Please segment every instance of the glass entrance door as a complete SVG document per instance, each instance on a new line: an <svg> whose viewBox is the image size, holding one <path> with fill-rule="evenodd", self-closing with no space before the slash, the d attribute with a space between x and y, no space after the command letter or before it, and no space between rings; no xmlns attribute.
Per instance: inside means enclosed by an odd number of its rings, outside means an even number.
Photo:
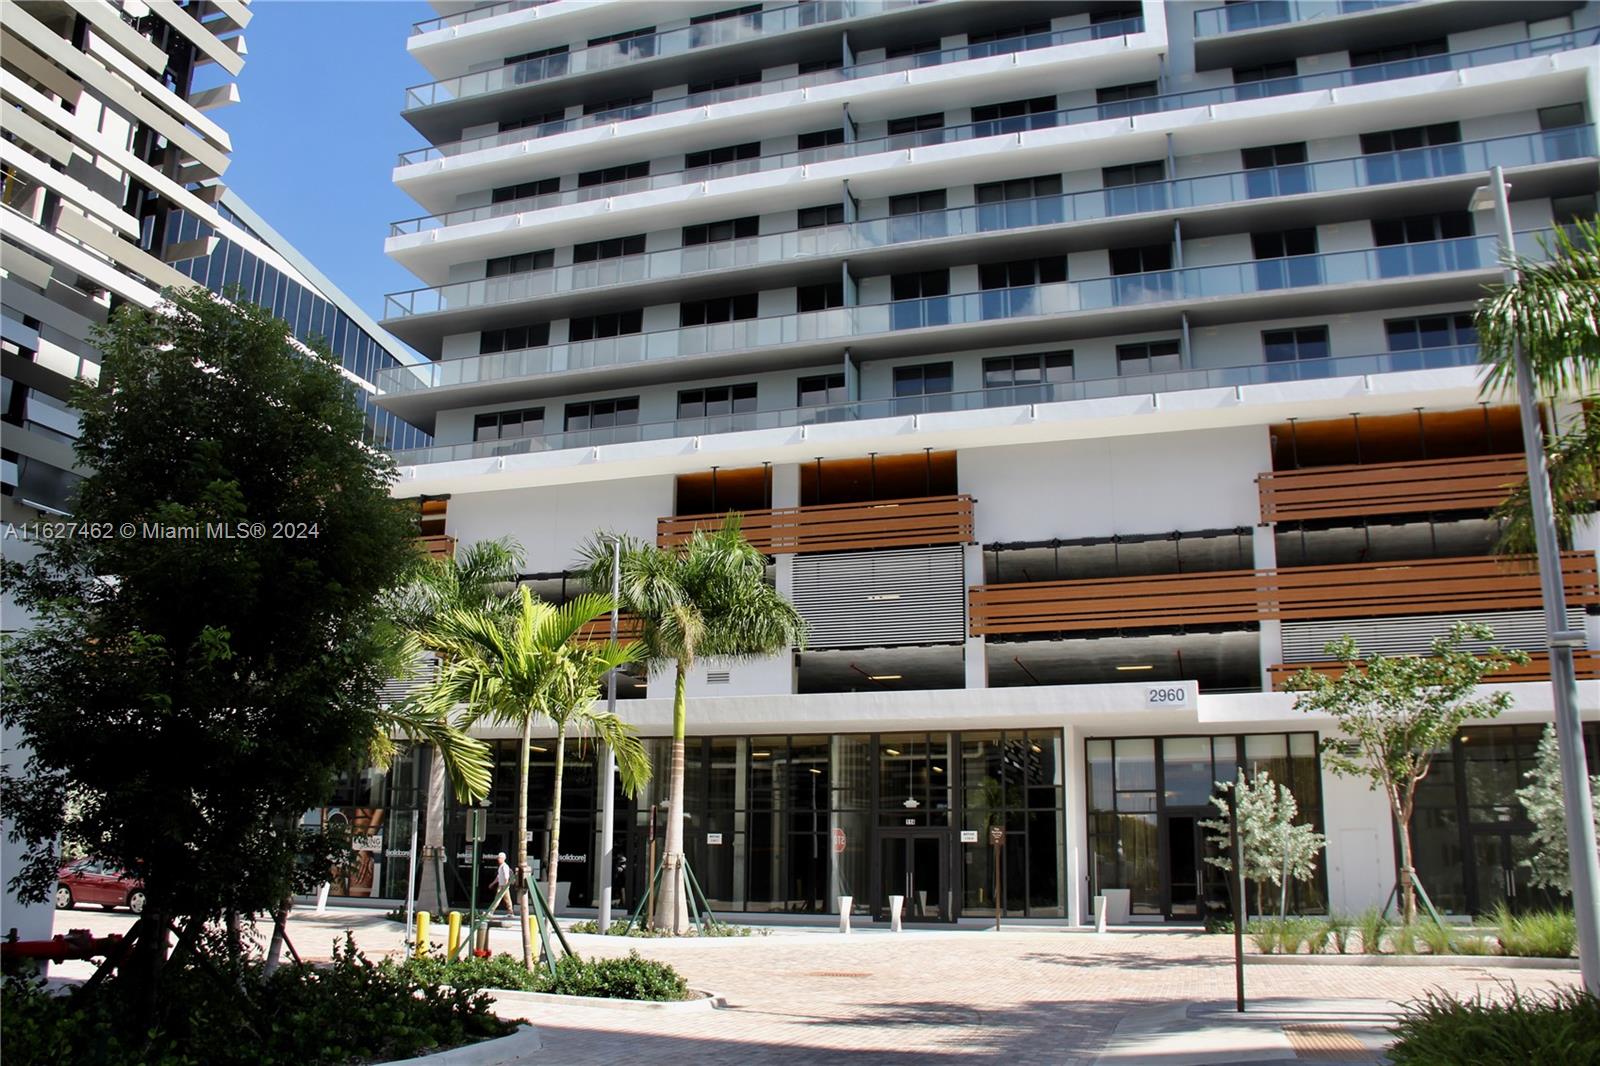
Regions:
<svg viewBox="0 0 1600 1066"><path fill-rule="evenodd" d="M879 897L876 903L879 914L886 919L890 912L889 896L896 895L904 896L902 915L903 921L952 921L945 842L947 835L942 830L885 834L880 837Z"/></svg>
<svg viewBox="0 0 1600 1066"><path fill-rule="evenodd" d="M1204 883L1202 830L1199 825L1199 818L1193 815L1169 815L1166 819L1166 853L1168 880L1168 899L1167 918L1196 920L1202 916Z"/></svg>

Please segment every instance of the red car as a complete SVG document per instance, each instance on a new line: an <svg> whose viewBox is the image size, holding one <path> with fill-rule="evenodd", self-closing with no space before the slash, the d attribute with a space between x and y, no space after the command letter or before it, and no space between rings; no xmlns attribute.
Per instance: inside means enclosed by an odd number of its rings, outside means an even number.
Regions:
<svg viewBox="0 0 1600 1066"><path fill-rule="evenodd" d="M145 894L140 881L118 870L91 860L76 860L60 866L55 901L57 909L69 909L78 904L98 904L108 910L118 906L126 906L135 914L141 913L145 904Z"/></svg>

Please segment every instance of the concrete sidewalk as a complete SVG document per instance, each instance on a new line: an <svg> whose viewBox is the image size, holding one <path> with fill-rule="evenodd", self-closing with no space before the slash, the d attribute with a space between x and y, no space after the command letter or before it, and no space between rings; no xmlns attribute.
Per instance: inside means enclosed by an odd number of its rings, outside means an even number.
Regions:
<svg viewBox="0 0 1600 1066"><path fill-rule="evenodd" d="M1336 1000L1276 998L1250 1004L1242 1015L1232 1002L1168 1003L1132 1011L1120 1021L1096 1060L1097 1066L1222 1066L1239 1063L1273 1064L1312 1061L1327 1063L1381 1063L1390 1038L1387 1029L1395 1017L1395 1004L1381 1000Z"/></svg>

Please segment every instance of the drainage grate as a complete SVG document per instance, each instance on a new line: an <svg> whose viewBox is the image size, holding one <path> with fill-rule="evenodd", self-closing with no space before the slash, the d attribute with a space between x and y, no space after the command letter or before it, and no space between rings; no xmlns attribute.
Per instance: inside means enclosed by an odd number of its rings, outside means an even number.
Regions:
<svg viewBox="0 0 1600 1066"><path fill-rule="evenodd" d="M807 974L807 976L818 977L841 978L866 978L872 975L866 972L824 971L814 971Z"/></svg>
<svg viewBox="0 0 1600 1066"><path fill-rule="evenodd" d="M1345 1027L1330 1025L1289 1024L1282 1028L1298 1060L1311 1062L1372 1063L1377 1061L1367 1047Z"/></svg>

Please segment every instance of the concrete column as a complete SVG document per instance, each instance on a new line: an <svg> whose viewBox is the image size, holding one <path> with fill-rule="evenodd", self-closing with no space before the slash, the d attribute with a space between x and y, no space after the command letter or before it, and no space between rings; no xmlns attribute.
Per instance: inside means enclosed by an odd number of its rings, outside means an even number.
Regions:
<svg viewBox="0 0 1600 1066"><path fill-rule="evenodd" d="M1069 726L1064 729L1063 773L1064 787L1065 850L1064 891L1068 924L1075 926L1084 924L1088 910L1088 868L1086 768L1083 751L1084 741L1077 728Z"/></svg>
<svg viewBox="0 0 1600 1066"><path fill-rule="evenodd" d="M970 635L970 622L963 652L965 671L965 688L979 689L988 687L986 644L984 637ZM984 583L983 553L980 545L970 544L964 547L964 571L969 605L971 587Z"/></svg>
<svg viewBox="0 0 1600 1066"><path fill-rule="evenodd" d="M1275 619L1261 621L1258 640L1261 687L1262 691L1271 691L1269 668L1283 661L1282 638L1282 623ZM1253 531L1253 565L1258 569L1276 568L1275 527L1270 525L1257 525Z"/></svg>
<svg viewBox="0 0 1600 1066"><path fill-rule="evenodd" d="M1600 521L1593 515L1578 517L1573 521L1572 536L1572 546L1574 551L1587 552L1600 556ZM1600 616L1586 613L1582 616L1587 645L1591 649L1600 648Z"/></svg>

